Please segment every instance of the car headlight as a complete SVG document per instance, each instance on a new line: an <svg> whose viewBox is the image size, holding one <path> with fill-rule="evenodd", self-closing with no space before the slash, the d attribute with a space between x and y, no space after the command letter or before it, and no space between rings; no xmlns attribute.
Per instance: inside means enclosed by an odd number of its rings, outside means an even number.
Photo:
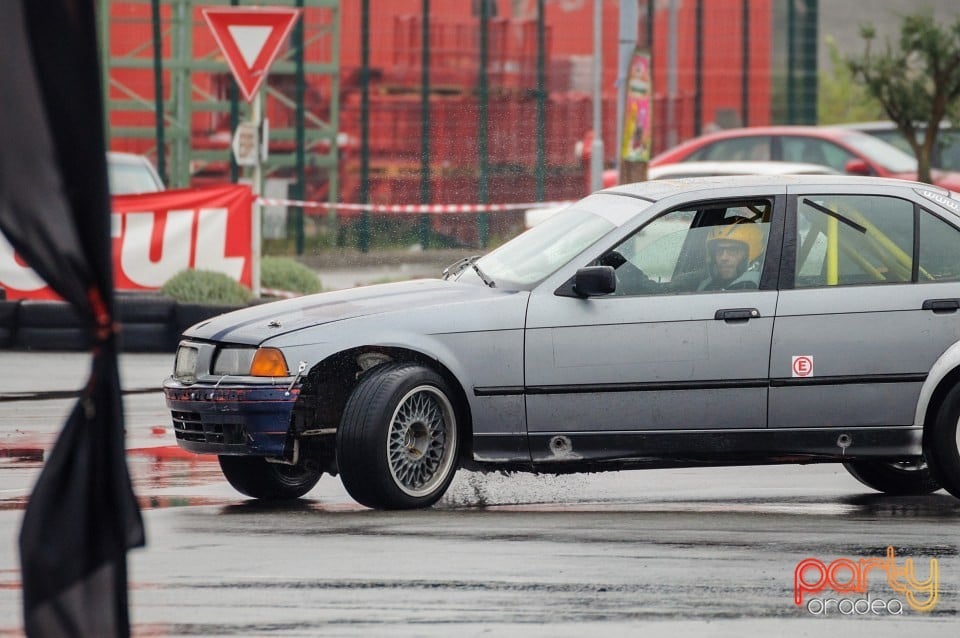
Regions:
<svg viewBox="0 0 960 638"><path fill-rule="evenodd" d="M220 375L246 376L250 374L251 365L256 349L250 348L230 347L217 350L212 369L213 374Z"/></svg>
<svg viewBox="0 0 960 638"><path fill-rule="evenodd" d="M289 376L288 367L282 353L276 348L260 348L226 347L219 350L215 358L212 371L214 375L252 376L269 377L284 377Z"/></svg>
<svg viewBox="0 0 960 638"><path fill-rule="evenodd" d="M196 381L196 370L198 358L198 349L187 346L180 346L177 351L175 361L174 377L181 382L192 383Z"/></svg>

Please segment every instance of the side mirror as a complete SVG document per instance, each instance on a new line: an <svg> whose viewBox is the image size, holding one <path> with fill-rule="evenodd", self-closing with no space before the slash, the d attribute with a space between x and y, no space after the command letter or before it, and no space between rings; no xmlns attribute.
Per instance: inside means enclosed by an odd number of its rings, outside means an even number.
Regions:
<svg viewBox="0 0 960 638"><path fill-rule="evenodd" d="M871 175L871 170L865 161L860 159L853 159L846 162L844 168L845 172L850 175L856 175L867 176Z"/></svg>
<svg viewBox="0 0 960 638"><path fill-rule="evenodd" d="M579 297L587 297L607 295L615 291L616 287L616 278L614 269L610 266L591 266L578 269L574 278L573 292Z"/></svg>

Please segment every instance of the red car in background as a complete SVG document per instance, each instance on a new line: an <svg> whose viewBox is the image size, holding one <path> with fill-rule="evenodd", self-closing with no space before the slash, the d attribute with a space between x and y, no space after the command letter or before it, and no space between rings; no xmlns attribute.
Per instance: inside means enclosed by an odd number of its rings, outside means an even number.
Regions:
<svg viewBox="0 0 960 638"><path fill-rule="evenodd" d="M690 161L730 161L734 160L803 162L824 165L846 174L917 180L917 162L914 157L875 137L861 132L836 128L799 126L770 126L732 129L704 135L687 141L662 153L651 160L651 167ZM934 170L931 176L934 184L960 192L960 173Z"/></svg>

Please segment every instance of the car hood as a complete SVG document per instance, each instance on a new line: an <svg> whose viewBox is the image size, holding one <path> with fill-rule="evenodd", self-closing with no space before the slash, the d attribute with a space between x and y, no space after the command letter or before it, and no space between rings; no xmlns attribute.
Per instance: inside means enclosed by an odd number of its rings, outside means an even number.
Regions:
<svg viewBox="0 0 960 638"><path fill-rule="evenodd" d="M220 315L194 325L184 332L184 336L196 339L257 345L267 339L317 325L363 316L427 308L490 298L505 292L472 284L431 279L369 286L312 295L257 305Z"/></svg>

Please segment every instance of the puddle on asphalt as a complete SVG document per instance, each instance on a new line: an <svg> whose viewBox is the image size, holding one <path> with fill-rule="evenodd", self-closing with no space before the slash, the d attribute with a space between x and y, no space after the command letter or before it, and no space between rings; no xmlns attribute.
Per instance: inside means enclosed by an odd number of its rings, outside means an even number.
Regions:
<svg viewBox="0 0 960 638"><path fill-rule="evenodd" d="M136 454L127 454L128 466L134 490L142 509L152 509L201 505L219 505L231 502L228 498L188 495L154 494L150 492L185 489L223 483L224 479L215 457L169 458L163 454L161 447L159 453L152 455L141 450ZM25 508L34 484L42 468L43 448L24 448L20 450L9 448L0 457L0 485L4 486L0 491L0 510L21 510Z"/></svg>

